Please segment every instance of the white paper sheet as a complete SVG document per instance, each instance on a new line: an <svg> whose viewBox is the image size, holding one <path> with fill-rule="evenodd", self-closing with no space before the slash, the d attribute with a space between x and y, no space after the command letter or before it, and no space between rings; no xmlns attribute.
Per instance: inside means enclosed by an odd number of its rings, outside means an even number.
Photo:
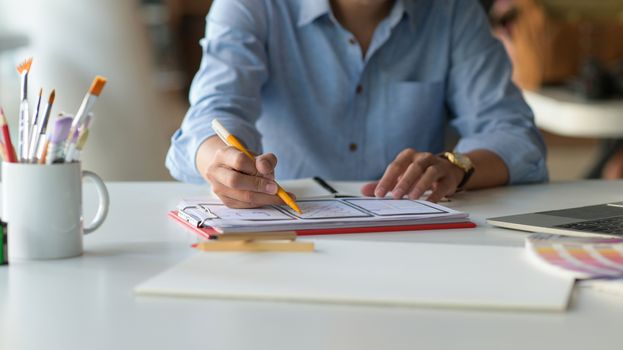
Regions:
<svg viewBox="0 0 623 350"><path fill-rule="evenodd" d="M238 252L198 253L184 262L136 287L135 291L140 294L177 296L333 303L501 309L523 309L561 311L566 308L573 285L573 278L548 273L531 264L523 248L484 246L316 240L316 253L242 253Z"/></svg>

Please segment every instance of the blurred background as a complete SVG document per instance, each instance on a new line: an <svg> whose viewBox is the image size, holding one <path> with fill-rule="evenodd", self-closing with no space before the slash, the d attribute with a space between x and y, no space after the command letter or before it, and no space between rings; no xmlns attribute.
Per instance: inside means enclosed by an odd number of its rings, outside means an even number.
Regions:
<svg viewBox="0 0 623 350"><path fill-rule="evenodd" d="M97 172L106 180L171 180L163 163L171 135L179 125L188 106L187 92L201 57L199 39L203 36L206 16L211 4L211 0L47 0L0 0L0 101L15 132L18 107L19 81L15 66L28 56L34 56L29 91L31 105L40 86L46 96L53 87L57 90L55 112L75 113L94 76L99 74L108 78L108 84L95 108L96 120L83 157L86 168ZM552 181L588 178L623 178L623 86L623 0L497 0L481 2L490 17L492 31L504 44L514 64L514 80L524 91L527 100L535 112L538 125L544 133L549 150L548 165Z"/></svg>

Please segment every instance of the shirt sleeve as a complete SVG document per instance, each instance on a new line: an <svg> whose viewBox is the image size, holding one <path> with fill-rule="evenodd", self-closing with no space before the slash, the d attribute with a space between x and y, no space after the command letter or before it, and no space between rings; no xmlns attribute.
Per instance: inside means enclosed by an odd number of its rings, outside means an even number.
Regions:
<svg viewBox="0 0 623 350"><path fill-rule="evenodd" d="M213 4L209 14L206 19L206 37L200 41L203 51L201 66L192 83L190 93L190 107L179 130L174 133L166 159L166 165L173 177L181 181L197 183L204 182L195 165L196 154L201 144L208 138L215 134L211 128L211 121L216 118L233 134L244 142L252 152L261 153L261 136L255 127L255 123L261 112L260 92L263 85L268 78L266 45L267 23L266 11L263 1L253 0L216 0Z"/></svg>
<svg viewBox="0 0 623 350"><path fill-rule="evenodd" d="M456 148L457 152L467 152L478 149L490 150L502 158L508 168L510 175L509 183L513 184L548 181L548 174L546 164L546 148L541 135L535 125L533 114L518 88L511 81L512 68L502 44L492 36L485 14L476 0L458 0L453 15L451 62L447 85L447 98L449 107L455 117L451 124L458 130L461 138Z"/></svg>

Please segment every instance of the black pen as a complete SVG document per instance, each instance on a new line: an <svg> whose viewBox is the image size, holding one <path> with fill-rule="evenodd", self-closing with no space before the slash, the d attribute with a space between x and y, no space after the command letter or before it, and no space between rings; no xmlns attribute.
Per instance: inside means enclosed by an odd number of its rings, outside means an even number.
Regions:
<svg viewBox="0 0 623 350"><path fill-rule="evenodd" d="M316 182L326 190L331 193L331 194L333 198L349 198L354 196L346 195L342 195L338 194L339 192L325 181L325 180L320 177L314 175L313 180Z"/></svg>

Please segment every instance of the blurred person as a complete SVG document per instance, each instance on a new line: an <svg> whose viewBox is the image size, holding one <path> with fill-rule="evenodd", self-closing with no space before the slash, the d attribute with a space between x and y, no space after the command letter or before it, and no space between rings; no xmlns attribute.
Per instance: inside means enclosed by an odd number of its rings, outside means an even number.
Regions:
<svg viewBox="0 0 623 350"><path fill-rule="evenodd" d="M546 181L545 146L534 124L532 112L511 80L511 67L503 46L492 35L485 13L476 0L216 0L207 18L206 37L202 40L203 60L190 91L191 106L181 127L173 136L166 163L172 175L179 180L196 183L208 181L221 200L230 207L245 208L280 203L274 178L295 178L319 176L335 180L373 180L362 188L363 195L383 197L390 192L395 198L419 198L426 190L432 190L428 200L436 201L463 188L474 189L511 184ZM227 147L209 127L214 117L258 155L255 163L232 147ZM461 137L453 153L442 155L447 114Z"/></svg>
<svg viewBox="0 0 623 350"><path fill-rule="evenodd" d="M490 14L493 24L493 33L503 44L514 66L513 80L521 87L530 90L535 90L539 88L543 78L538 70L531 67L543 59L538 49L540 40L543 34L538 29L544 21L542 8L537 1L529 0L495 0L491 5ZM619 179L623 178L623 140L603 140L601 153L587 176L588 178ZM585 62L580 69L578 80L593 76L586 84L595 91L580 90L585 98L608 98L610 93L606 91L608 87L603 87L603 81L597 81L604 78L594 76L604 73L603 67L599 67L599 61L594 59Z"/></svg>

